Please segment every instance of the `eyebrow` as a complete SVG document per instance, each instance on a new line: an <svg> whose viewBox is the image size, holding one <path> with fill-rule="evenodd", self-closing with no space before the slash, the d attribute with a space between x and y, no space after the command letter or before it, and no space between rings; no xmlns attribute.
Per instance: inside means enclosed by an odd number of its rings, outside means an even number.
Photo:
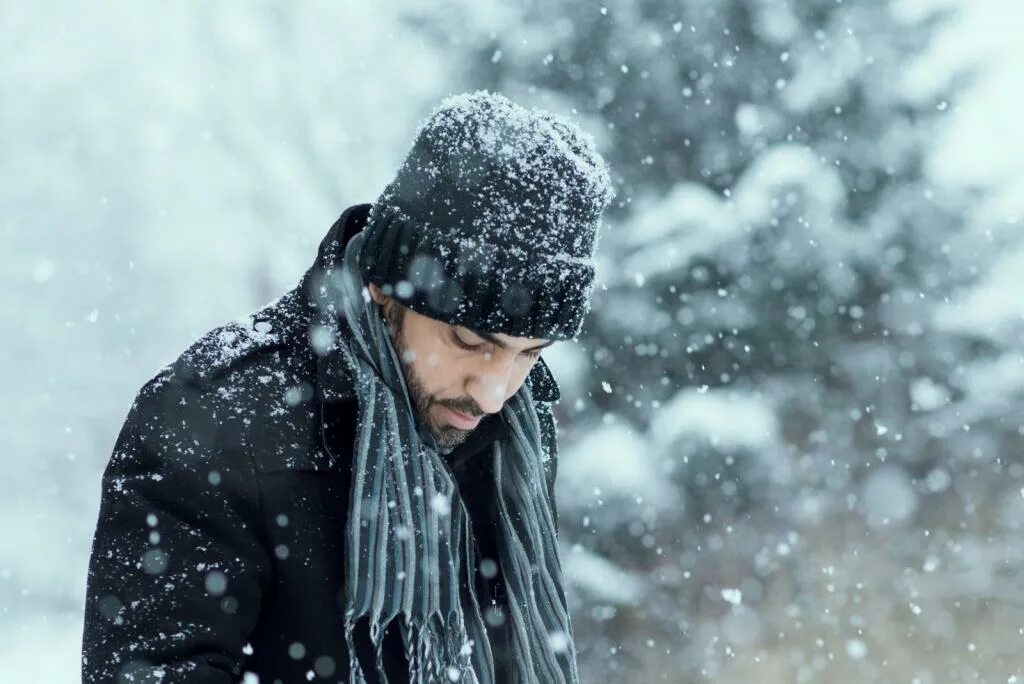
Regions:
<svg viewBox="0 0 1024 684"><path fill-rule="evenodd" d="M490 333L478 331L468 328L466 328L474 334L484 339L502 349L508 349L509 345L503 342ZM542 344L525 349L522 351L536 351L551 346L555 340L550 340Z"/></svg>

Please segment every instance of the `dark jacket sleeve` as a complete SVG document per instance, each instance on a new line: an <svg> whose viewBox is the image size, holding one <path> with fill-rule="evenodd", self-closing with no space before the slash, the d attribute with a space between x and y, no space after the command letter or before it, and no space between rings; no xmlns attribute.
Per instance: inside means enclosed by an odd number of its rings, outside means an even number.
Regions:
<svg viewBox="0 0 1024 684"><path fill-rule="evenodd" d="M122 428L102 480L102 499L89 565L82 650L83 682L236 682L241 678L244 646L257 618L263 593L268 584L270 563L260 537L257 481L238 417L215 407L199 392L165 374L148 383L140 392Z"/></svg>

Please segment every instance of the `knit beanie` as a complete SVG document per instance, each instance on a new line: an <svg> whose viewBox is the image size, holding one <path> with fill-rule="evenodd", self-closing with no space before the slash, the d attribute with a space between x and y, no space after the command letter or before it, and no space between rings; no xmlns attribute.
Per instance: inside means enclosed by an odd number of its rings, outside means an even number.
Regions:
<svg viewBox="0 0 1024 684"><path fill-rule="evenodd" d="M394 180L387 185L372 207L365 230L366 242L359 265L363 279L422 315L479 331L544 339L570 339L577 335L587 312L594 279L594 257L601 214L614 195L606 163L597 152L592 138L569 120L541 110L527 110L499 94L479 91L447 98L418 126L413 144Z"/></svg>

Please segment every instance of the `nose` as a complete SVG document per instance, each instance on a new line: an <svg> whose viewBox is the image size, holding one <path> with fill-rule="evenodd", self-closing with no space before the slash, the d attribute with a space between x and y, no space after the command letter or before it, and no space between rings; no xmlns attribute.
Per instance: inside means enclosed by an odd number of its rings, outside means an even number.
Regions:
<svg viewBox="0 0 1024 684"><path fill-rule="evenodd" d="M496 355L482 367L480 371L471 379L469 393L485 413L496 413L500 411L507 397L507 391L514 364L514 353L509 360L505 361Z"/></svg>

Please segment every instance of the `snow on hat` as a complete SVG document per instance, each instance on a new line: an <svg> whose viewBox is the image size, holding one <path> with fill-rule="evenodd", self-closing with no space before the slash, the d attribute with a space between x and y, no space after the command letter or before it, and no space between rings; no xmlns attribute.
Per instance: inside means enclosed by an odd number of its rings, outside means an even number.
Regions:
<svg viewBox="0 0 1024 684"><path fill-rule="evenodd" d="M388 184L371 209L360 267L363 277L420 314L475 330L534 338L567 339L577 335L588 310L594 275L593 259L601 214L614 195L607 167L590 137L568 119L540 110L527 110L499 94L481 91L447 97L417 129L414 143L392 182Z"/></svg>

